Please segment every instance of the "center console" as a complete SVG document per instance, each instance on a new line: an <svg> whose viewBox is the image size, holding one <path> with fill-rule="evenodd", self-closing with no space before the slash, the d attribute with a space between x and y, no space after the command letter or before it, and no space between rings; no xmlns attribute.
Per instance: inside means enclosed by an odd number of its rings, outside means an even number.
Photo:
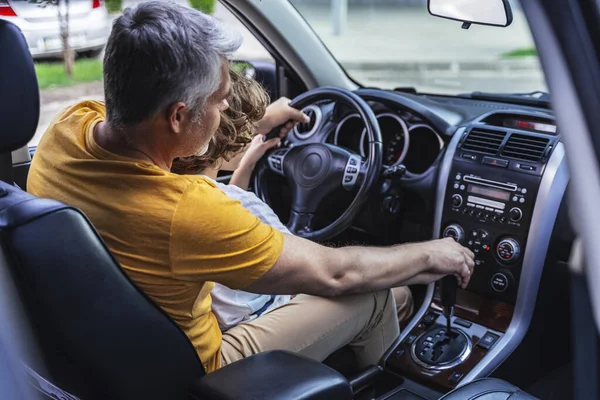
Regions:
<svg viewBox="0 0 600 400"><path fill-rule="evenodd" d="M458 292L451 332L446 332L438 288L433 284L429 286L425 300L414 318L402 332L397 344L385 358L385 369L428 387L444 392L488 375L504 361L520 343L529 326L553 226L566 188L568 177L563 146L552 127L553 121L517 112L510 114L493 113L456 132L448 146L439 172L434 227L434 237L451 237L474 252L477 264L468 287Z"/></svg>

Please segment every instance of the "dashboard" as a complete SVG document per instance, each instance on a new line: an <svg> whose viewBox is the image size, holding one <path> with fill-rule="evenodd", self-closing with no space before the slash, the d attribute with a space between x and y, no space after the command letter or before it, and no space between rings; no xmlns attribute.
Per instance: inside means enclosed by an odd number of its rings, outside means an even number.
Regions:
<svg viewBox="0 0 600 400"><path fill-rule="evenodd" d="M376 115L382 135L384 152L383 163L387 167L403 164L408 171L417 174L423 173L432 165L444 147L444 142L440 136L427 122L410 112L385 108L376 103L372 103L372 107L377 111ZM327 138L326 142L346 148L366 158L368 149L366 131L363 123L358 114L350 113L342 116L335 130Z"/></svg>
<svg viewBox="0 0 600 400"><path fill-rule="evenodd" d="M542 281L542 272L550 276L547 280L559 279L555 268L548 268L568 258L574 235L568 220L568 206L565 194L569 178L564 147L552 112L548 108L450 96L424 95L374 89L360 89L354 93L367 102L377 120L382 136L383 167L377 183L369 193L369 200L347 230L334 245L354 244L386 245L448 237L471 249L475 255L476 266L467 288L459 291L453 323L465 336L470 344L464 354L447 364L436 363L423 346L445 323L434 282L420 294L420 306L386 357L385 367L398 375L409 378L423 385L446 391L464 383L487 376L504 362L521 343L529 329ZM288 137L288 143L271 169L281 168L287 150L309 143L318 143L343 148L366 164L374 144L369 143L361 117L343 104L321 100L303 109L311 118L310 123L298 125ZM353 191L345 190L328 195L331 205L324 214L331 219L348 207ZM273 192L284 193L280 186L272 185ZM357 162L346 166L354 172ZM298 164L301 169L312 165Z"/></svg>
<svg viewBox="0 0 600 400"><path fill-rule="evenodd" d="M378 121L383 141L383 167L380 180L381 188L370 195L369 203L353 224L354 234L362 232L365 236L357 240L377 245L387 245L400 242L427 240L438 233L434 227L432 216L439 205L436 198L437 186L444 156L448 154L448 146L462 128L468 130L477 125L517 132L523 135L547 135L554 138L559 138L552 112L545 108L449 96L425 95L375 89L360 89L354 92L369 104ZM286 147L311 143L322 143L344 148L361 157L366 163L368 148L364 125L354 110L343 104L325 100L321 100L304 108L311 119L310 123L297 125L287 139ZM291 195L285 187L285 180L280 177L274 177L267 194L261 197L274 208L284 221L290 209L277 201L276 197L287 197ZM334 218L337 212L351 204L347 194L342 191L332 198L333 205L323 213ZM567 248L570 238L571 227L561 227ZM394 167L401 167L402 173L395 175L387 174ZM348 243L348 238L343 237L341 242Z"/></svg>

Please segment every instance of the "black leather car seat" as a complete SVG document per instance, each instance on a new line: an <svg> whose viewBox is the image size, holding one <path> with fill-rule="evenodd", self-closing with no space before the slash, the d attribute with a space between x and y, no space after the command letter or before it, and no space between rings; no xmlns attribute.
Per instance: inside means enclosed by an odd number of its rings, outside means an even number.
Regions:
<svg viewBox="0 0 600 400"><path fill-rule="evenodd" d="M517 387L511 384L501 380L492 378L488 378L474 381L455 390L442 397L440 400L537 400L536 398L524 392Z"/></svg>
<svg viewBox="0 0 600 400"><path fill-rule="evenodd" d="M36 198L12 186L10 152L25 145L35 133L39 115L39 93L33 62L22 34L12 23L0 20L0 48L5 56L0 57L0 178L7 183L0 183L0 226L2 243L38 341L51 379L64 389L84 399L186 399L190 384L205 373L190 341L169 318L133 285L110 254L97 233L83 214L75 209L54 201Z"/></svg>

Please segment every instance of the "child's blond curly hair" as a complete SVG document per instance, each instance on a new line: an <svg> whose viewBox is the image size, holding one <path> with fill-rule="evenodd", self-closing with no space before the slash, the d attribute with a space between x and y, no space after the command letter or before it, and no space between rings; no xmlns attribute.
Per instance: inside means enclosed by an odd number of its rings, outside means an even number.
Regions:
<svg viewBox="0 0 600 400"><path fill-rule="evenodd" d="M210 142L207 152L200 156L181 157L174 160L171 171L178 174L198 174L207 168L219 168L219 164L223 159L228 161L245 148L255 135L256 123L262 119L269 102L269 97L263 88L258 82L239 73L230 68L229 74L231 81L231 95L228 100L229 108L221 113L219 127Z"/></svg>

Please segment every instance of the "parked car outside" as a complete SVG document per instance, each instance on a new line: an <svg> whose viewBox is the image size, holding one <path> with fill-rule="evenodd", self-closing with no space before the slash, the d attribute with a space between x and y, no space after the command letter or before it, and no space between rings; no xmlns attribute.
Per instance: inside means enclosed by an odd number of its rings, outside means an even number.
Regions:
<svg viewBox="0 0 600 400"><path fill-rule="evenodd" d="M0 19L5 19L15 24L22 30L32 55L35 59L61 56L62 50L62 43L60 35L60 24L58 16L58 6L65 7L65 1L59 1L59 5L46 3L46 0L0 0ZM107 41L110 28L110 18L102 0L69 0L69 38L72 49L78 54L92 57L97 56L101 53Z"/></svg>

